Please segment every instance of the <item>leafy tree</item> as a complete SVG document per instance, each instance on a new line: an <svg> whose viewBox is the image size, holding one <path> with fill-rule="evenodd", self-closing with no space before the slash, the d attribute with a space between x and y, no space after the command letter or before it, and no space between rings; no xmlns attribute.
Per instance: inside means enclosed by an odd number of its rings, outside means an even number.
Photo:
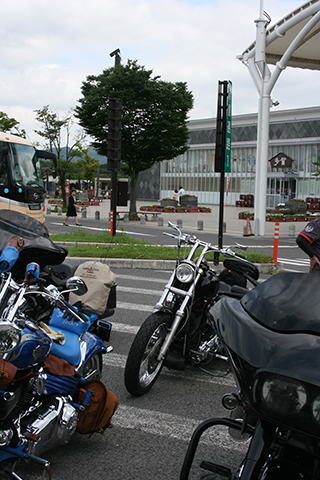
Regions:
<svg viewBox="0 0 320 480"><path fill-rule="evenodd" d="M93 145L100 155L107 155L108 143L108 98L120 97L122 101L122 170L130 176L130 218L136 218L136 188L139 172L150 168L154 163L167 159L171 159L187 150L187 143L189 136L187 125L187 116L189 111L193 106L193 94L187 90L186 83L182 82L172 83L163 81L158 77L152 77L152 70L146 70L144 66L139 66L136 61L128 60L127 66L118 65L105 70L99 76L88 76L81 89L83 97L79 100L79 104L75 109L75 116L79 119L79 123L94 140Z"/></svg>
<svg viewBox="0 0 320 480"><path fill-rule="evenodd" d="M89 152L89 148L80 147L78 154L81 158L79 158L74 162L76 167L80 169L82 178L93 183L98 171L99 167L99 161L91 156L88 152Z"/></svg>
<svg viewBox="0 0 320 480"><path fill-rule="evenodd" d="M9 118L7 114L1 111L0 112L0 131L6 132L18 135L24 138L26 138L26 133L24 129L20 129L19 126L20 122L13 118Z"/></svg>
<svg viewBox="0 0 320 480"><path fill-rule="evenodd" d="M74 136L72 143L70 144L70 133L73 122L73 112L71 111L61 119L57 113L49 110L49 104L41 109L35 110L36 115L36 119L42 126L42 130L35 130L36 133L45 139L45 147L57 155L58 171L59 181L62 191L63 207L67 205L65 188L67 175L69 174L76 173L76 168L73 162L74 158L81 155L81 142L85 139L85 134L81 132ZM66 140L65 145L62 145L62 139L64 130L66 135Z"/></svg>

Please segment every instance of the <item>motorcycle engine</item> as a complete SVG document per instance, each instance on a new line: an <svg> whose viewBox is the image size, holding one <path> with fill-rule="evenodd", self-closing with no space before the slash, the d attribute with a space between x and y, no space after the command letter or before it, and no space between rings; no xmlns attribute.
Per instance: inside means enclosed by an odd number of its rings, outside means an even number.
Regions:
<svg viewBox="0 0 320 480"><path fill-rule="evenodd" d="M37 456L48 450L58 446L64 445L68 443L76 430L78 419L78 410L71 404L72 400L70 397L56 397L52 403L48 406L41 405L41 408L36 410L36 418L27 426L27 430L25 436L28 441L27 449L28 453Z"/></svg>

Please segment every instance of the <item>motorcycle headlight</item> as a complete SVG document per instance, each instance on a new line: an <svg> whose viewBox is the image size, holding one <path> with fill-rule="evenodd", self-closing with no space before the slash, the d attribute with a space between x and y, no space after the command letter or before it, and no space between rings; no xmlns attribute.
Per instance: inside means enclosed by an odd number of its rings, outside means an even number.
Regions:
<svg viewBox="0 0 320 480"><path fill-rule="evenodd" d="M20 342L21 337L21 333L18 327L11 323L3 320L0 324L0 354L8 353L15 349Z"/></svg>
<svg viewBox="0 0 320 480"><path fill-rule="evenodd" d="M290 415L298 413L304 406L307 400L307 394L305 388L299 381L277 375L271 375L264 378L260 390L261 405L269 411L284 415Z"/></svg>
<svg viewBox="0 0 320 480"><path fill-rule="evenodd" d="M176 274L176 278L182 283L189 283L193 280L194 274L194 268L190 265L186 263L182 263L177 267Z"/></svg>

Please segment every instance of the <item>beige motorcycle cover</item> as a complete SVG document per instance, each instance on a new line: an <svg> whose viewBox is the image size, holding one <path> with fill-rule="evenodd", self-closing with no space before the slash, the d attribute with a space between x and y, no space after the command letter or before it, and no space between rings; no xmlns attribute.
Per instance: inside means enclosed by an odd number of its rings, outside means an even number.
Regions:
<svg viewBox="0 0 320 480"><path fill-rule="evenodd" d="M95 261L88 261L81 264L75 271L75 275L81 277L87 285L88 291L83 295L78 296L72 293L69 296L69 301L71 305L75 304L76 302L81 301L83 307L98 314L101 314L105 311L111 287L115 284L115 274L110 269L108 265Z"/></svg>

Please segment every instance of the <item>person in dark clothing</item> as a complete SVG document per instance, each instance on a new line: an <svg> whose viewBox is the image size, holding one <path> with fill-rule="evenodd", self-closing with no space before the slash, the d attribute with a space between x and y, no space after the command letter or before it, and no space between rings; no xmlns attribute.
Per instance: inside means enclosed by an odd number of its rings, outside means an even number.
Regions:
<svg viewBox="0 0 320 480"><path fill-rule="evenodd" d="M76 207L75 208L76 200L75 198L76 192L75 190L72 190L70 197L69 195L68 204L68 208L65 221L63 225L68 226L67 222L70 216L71 217L75 217L76 225L78 226L82 225L78 222Z"/></svg>
<svg viewBox="0 0 320 480"><path fill-rule="evenodd" d="M315 273L320 273L320 217L315 219L308 223L298 236L296 240L297 245L310 257L310 272Z"/></svg>

